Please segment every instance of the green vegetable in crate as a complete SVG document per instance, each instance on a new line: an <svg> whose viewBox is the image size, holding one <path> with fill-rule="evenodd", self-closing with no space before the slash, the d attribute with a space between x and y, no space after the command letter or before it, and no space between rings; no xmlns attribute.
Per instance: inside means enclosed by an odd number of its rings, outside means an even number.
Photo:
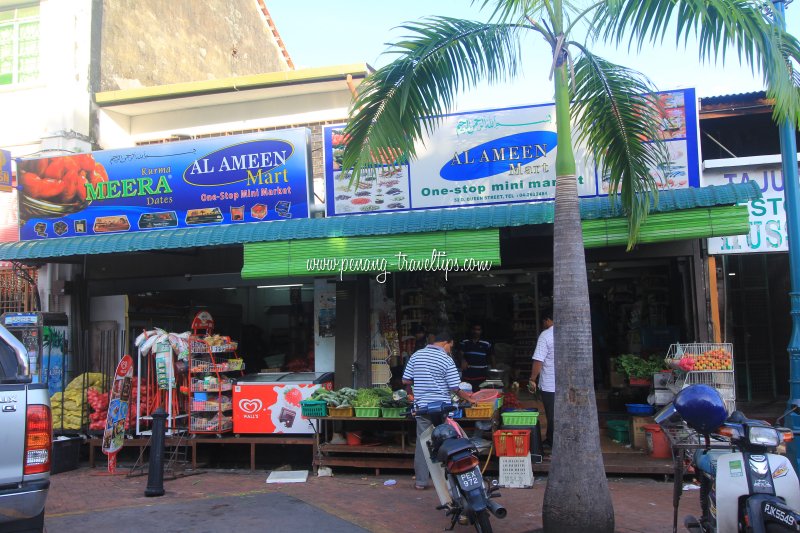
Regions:
<svg viewBox="0 0 800 533"><path fill-rule="evenodd" d="M633 354L624 354L617 357L617 370L621 372L630 378L652 378L652 375L661 371L665 366L663 360L655 357L647 359Z"/></svg>
<svg viewBox="0 0 800 533"><path fill-rule="evenodd" d="M409 408L412 404L408 399L408 395L405 390L400 389L400 390L395 391L391 394L391 398L386 398L381 400L380 405L381 407L392 408Z"/></svg>
<svg viewBox="0 0 800 533"><path fill-rule="evenodd" d="M358 390L356 396L351 402L354 407L372 407L370 408L380 407L382 401L391 397L391 389L380 387L382 388L366 388Z"/></svg>
<svg viewBox="0 0 800 533"><path fill-rule="evenodd" d="M329 407L350 407L357 394L357 391L350 388L344 387L336 391L330 391L323 389L319 389L313 393L310 399L314 400L325 401Z"/></svg>

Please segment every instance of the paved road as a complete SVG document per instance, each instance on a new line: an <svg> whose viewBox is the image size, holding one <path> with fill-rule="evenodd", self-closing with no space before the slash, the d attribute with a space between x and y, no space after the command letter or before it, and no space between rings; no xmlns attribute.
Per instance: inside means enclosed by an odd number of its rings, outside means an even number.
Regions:
<svg viewBox="0 0 800 533"><path fill-rule="evenodd" d="M318 531L328 533L359 533L368 531L294 497L280 493L263 493L240 496L213 498L177 503L159 504L157 499L153 499L154 504L146 507L113 509L94 512L85 512L46 519L46 528L49 533L60 533L106 531L139 533L145 531L207 533L234 531L238 533L296 533L308 531Z"/></svg>

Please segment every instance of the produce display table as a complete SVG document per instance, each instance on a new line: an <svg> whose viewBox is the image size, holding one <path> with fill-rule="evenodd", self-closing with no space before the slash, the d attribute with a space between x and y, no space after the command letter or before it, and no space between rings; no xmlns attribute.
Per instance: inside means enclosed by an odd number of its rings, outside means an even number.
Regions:
<svg viewBox="0 0 800 533"><path fill-rule="evenodd" d="M353 417L328 417L307 417L319 421L318 430L315 434L314 467L315 471L321 466L349 466L359 468L375 468L375 475L380 475L380 468L413 469L413 457L416 447L409 444L408 434L409 428L414 433L416 426L415 418ZM328 442L333 431L332 423L341 422L350 426L361 422L371 425L382 422L399 434L399 444L354 445L342 444L332 444ZM463 427L476 421L491 421L494 429L497 425L497 410L490 418L461 418L455 420Z"/></svg>

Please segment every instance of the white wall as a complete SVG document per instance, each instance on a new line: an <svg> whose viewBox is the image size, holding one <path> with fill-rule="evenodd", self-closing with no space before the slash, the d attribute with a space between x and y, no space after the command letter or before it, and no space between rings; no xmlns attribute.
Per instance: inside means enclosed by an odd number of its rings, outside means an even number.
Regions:
<svg viewBox="0 0 800 533"><path fill-rule="evenodd" d="M113 296L95 297L90 299L90 322L110 320L117 321L119 327L127 329L127 317L128 307L127 296L123 295L117 295Z"/></svg>
<svg viewBox="0 0 800 533"><path fill-rule="evenodd" d="M342 82L342 90L320 93L311 93L260 100L225 104L211 103L183 109L167 110L132 116L105 109L98 110L101 149L127 148L139 142L169 138L174 134L194 136L253 130L260 128L290 128L294 125L328 121L338 121L346 117L352 96Z"/></svg>
<svg viewBox="0 0 800 533"><path fill-rule="evenodd" d="M336 296L336 283L329 283L324 279L314 279L314 313L313 317L314 323L315 361L315 372L335 372L335 337L319 337L319 321L318 319L321 303L327 298Z"/></svg>
<svg viewBox="0 0 800 533"><path fill-rule="evenodd" d="M83 137L89 136L91 96L89 90L89 75L91 24L91 0L41 0L40 6L40 79L36 82L18 85L0 87L0 106L3 110L3 124L8 127L0 128L0 147L10 150L14 157L29 156L42 148L77 151L90 151L90 145Z"/></svg>

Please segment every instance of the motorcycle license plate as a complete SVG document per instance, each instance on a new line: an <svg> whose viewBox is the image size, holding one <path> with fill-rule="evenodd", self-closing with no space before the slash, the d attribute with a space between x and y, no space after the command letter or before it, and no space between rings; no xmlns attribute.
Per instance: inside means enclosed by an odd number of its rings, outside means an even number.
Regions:
<svg viewBox="0 0 800 533"><path fill-rule="evenodd" d="M767 522L776 522L784 525L793 531L800 531L800 522L798 522L798 515L790 510L783 507L779 507L768 501L762 502L762 512Z"/></svg>
<svg viewBox="0 0 800 533"><path fill-rule="evenodd" d="M472 490L481 486L481 480L479 475L476 471L476 468L465 473L457 474L457 479L460 486L463 490Z"/></svg>

